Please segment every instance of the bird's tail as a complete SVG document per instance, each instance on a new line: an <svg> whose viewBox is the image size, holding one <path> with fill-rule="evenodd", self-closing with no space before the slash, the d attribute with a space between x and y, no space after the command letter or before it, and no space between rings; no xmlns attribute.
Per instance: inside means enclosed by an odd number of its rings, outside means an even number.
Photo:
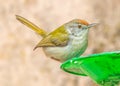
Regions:
<svg viewBox="0 0 120 86"><path fill-rule="evenodd" d="M28 20L18 15L16 15L16 19L20 21L22 23L30 28L43 37L45 37L47 34L47 32L37 26Z"/></svg>

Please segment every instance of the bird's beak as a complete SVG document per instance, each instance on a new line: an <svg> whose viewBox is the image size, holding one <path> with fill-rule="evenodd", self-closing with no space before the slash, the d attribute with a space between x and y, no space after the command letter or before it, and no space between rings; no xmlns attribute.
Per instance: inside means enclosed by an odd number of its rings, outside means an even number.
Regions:
<svg viewBox="0 0 120 86"><path fill-rule="evenodd" d="M99 24L100 23L91 23L93 24L89 24L88 27L89 28L90 28Z"/></svg>

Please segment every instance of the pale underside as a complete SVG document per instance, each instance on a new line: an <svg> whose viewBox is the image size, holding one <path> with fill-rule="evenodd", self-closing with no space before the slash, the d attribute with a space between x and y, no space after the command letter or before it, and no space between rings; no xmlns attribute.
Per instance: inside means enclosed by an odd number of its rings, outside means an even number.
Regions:
<svg viewBox="0 0 120 86"><path fill-rule="evenodd" d="M87 46L87 39L84 39L84 41L81 41L81 38L77 37L74 37L73 41L72 39L69 40L68 45L61 47L43 47L43 49L46 55L54 59L62 62L68 59L79 56L86 50Z"/></svg>

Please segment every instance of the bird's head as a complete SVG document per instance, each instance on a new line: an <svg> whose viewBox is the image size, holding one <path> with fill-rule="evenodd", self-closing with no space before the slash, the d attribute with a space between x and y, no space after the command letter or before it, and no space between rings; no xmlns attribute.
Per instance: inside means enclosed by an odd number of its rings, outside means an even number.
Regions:
<svg viewBox="0 0 120 86"><path fill-rule="evenodd" d="M67 29L68 33L75 36L79 36L86 33L86 35L89 29L90 28L98 24L96 23L89 24L87 21L79 19L75 19L65 24L65 28Z"/></svg>

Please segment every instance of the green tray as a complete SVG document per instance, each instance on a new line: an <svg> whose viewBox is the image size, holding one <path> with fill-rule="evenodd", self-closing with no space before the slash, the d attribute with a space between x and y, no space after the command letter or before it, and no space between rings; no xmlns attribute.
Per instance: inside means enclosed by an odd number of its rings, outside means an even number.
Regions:
<svg viewBox="0 0 120 86"><path fill-rule="evenodd" d="M62 69L67 72L72 74L84 76L89 76L91 78L100 85L105 86L118 86L120 79L120 51L114 51L112 52L106 52L97 54L93 54L88 56L84 56L73 58L63 63L62 62L61 69Z"/></svg>

